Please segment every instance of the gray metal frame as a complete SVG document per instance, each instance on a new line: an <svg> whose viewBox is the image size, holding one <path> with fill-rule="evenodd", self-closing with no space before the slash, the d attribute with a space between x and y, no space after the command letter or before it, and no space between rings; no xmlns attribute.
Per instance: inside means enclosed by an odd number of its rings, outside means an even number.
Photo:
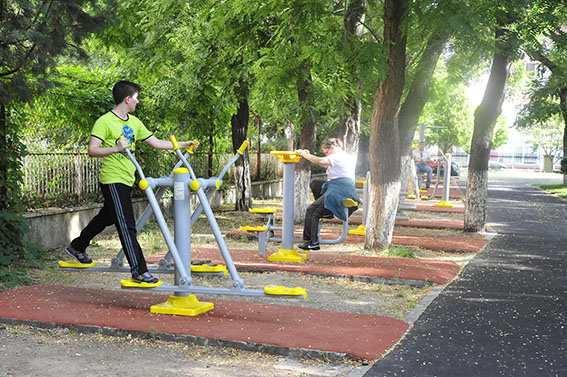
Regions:
<svg viewBox="0 0 567 377"><path fill-rule="evenodd" d="M122 287L126 289L137 289L172 292L177 296L186 296L191 293L236 295L253 296L272 296L261 290L254 290L246 289L243 280L239 275L213 213L209 201L216 190L222 183L222 178L237 159L241 157L240 153L236 154L225 166L218 177L214 177L207 179L197 178L187 159L188 154L184 155L178 147L175 151L180 160L175 166L174 171L169 177L153 178L146 178L143 171L129 149L125 150L138 171L141 181L145 180L148 184L144 191L148 199L149 204L137 223L136 229L140 231L153 213L169 250L168 254L159 262L159 267L150 269L151 272L168 273L175 273L174 285L164 285L150 288ZM232 280L230 288L201 287L193 285L191 267L191 228L203 211L208 220ZM167 188L174 188L174 213L175 241L172 237L163 214L159 205L159 200ZM124 254L122 249L113 260L110 266L97 266L86 268L63 268L67 270L123 272L130 272L129 268L123 265ZM198 187L195 191L200 202L195 211L191 213L190 195L193 182L193 188ZM186 172L175 171L182 166L186 168ZM276 294L280 297L303 297L294 295L289 296ZM172 268L171 259L175 262ZM157 194L153 191L158 188Z"/></svg>

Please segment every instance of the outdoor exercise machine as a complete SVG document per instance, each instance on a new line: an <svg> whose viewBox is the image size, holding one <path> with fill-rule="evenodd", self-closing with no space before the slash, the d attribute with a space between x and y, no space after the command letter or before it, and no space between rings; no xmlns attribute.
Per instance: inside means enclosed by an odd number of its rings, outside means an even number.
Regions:
<svg viewBox="0 0 567 377"><path fill-rule="evenodd" d="M124 150L135 166L140 178L139 186L146 194L149 204L137 224L137 229L142 227L153 213L169 250L166 256L160 261L158 269L149 271L174 273L174 285L137 283L130 279L121 281L122 288L136 289L141 288L146 290L174 292L166 302L152 306L150 310L153 313L172 314L192 316L214 309L212 302L199 302L194 294L212 294L256 296L306 297L306 290L300 287L290 288L279 286L265 286L263 290L246 289L243 280L239 275L213 213L209 201L214 192L220 188L223 177L235 161L243 155L249 142L244 142L235 155L225 166L218 177L205 178L197 178L187 158L190 153L183 154L175 137L170 137L179 161L170 176L157 178L145 177L142 169L129 149ZM201 213L205 214L225 262L226 266L210 266L206 263L191 264L191 228ZM208 273L226 275L228 269L231 279L231 288L193 286L192 273ZM109 267L85 265L69 262L60 262L59 266L64 269L94 271L130 271L122 264L123 252L122 250ZM174 225L174 240L159 205L159 199L167 189L173 189ZM199 201L198 207L191 214L190 192L195 193ZM153 190L159 188L157 196Z"/></svg>
<svg viewBox="0 0 567 377"><path fill-rule="evenodd" d="M445 167L443 174L443 189L442 198L439 202L434 205L438 207L453 208L454 206L449 203L449 198L451 179L452 159L452 155L449 153L445 154L441 154L441 159L438 161L435 172L435 185L431 194L429 197L421 196L420 199L430 199L434 198L436 194L439 187L441 174L440 172L441 164L443 163ZM417 185L419 191L421 188L425 173L418 173L418 181Z"/></svg>
<svg viewBox="0 0 567 377"><path fill-rule="evenodd" d="M270 153L278 158L283 164L283 193L282 226L275 226L275 210L270 208L268 209L251 209L250 212L263 214L267 220L266 225L254 227L248 226L241 226L240 230L248 231L254 233L258 239L258 255L265 256L266 252L266 245L268 241L277 241L281 242L281 248L276 252L267 257L269 261L290 262L302 262L308 257L304 252L300 252L293 247L293 243L304 242L304 240L294 236L294 208L295 188L294 181L296 164L301 160L301 156L295 152L291 151L271 151ZM336 244L342 242L346 237L348 233L348 228L349 208L357 206L359 204L350 198L344 201L345 209L345 221L343 221L342 233L337 239L320 239L320 244ZM275 235L275 230L281 230L282 236L277 238ZM321 226L320 220L318 232L320 232Z"/></svg>
<svg viewBox="0 0 567 377"><path fill-rule="evenodd" d="M439 207L452 208L455 206L449 203L449 196L451 180L452 159L452 155L449 153L445 154L441 154L441 159L443 160L445 168L443 174L443 188L442 199L437 203L433 206ZM431 197L432 198L434 197L437 191L440 181L440 168L441 164L439 161L436 168L437 169L436 174L437 179Z"/></svg>

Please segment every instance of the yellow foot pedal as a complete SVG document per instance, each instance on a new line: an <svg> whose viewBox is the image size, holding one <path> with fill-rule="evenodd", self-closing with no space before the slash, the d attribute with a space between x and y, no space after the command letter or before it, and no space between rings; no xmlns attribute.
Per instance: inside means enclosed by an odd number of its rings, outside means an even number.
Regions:
<svg viewBox="0 0 567 377"><path fill-rule="evenodd" d="M139 283L132 279L128 280L122 279L121 282L122 287L129 288L151 288L159 286L162 284L161 280L155 283L147 283L145 282Z"/></svg>
<svg viewBox="0 0 567 377"><path fill-rule="evenodd" d="M269 261L286 262L303 262L307 257L307 255L298 253L297 249L279 249L277 252L269 256L268 259Z"/></svg>
<svg viewBox="0 0 567 377"><path fill-rule="evenodd" d="M85 268L94 267L96 264L95 260L88 264L84 264L71 259L72 260L62 261L58 261L59 267L62 268Z"/></svg>
<svg viewBox="0 0 567 377"><path fill-rule="evenodd" d="M303 296L304 299L307 298L307 293L305 289L300 287L289 288L282 286L265 286L264 290L265 294L270 295L293 296Z"/></svg>
<svg viewBox="0 0 567 377"><path fill-rule="evenodd" d="M257 227L249 226L240 226L239 229L245 231L257 232L266 231L268 230L267 227L263 226L255 226Z"/></svg>
<svg viewBox="0 0 567 377"><path fill-rule="evenodd" d="M163 303L151 306L150 311L152 313L175 315L194 316L214 309L214 304L211 302L199 302L195 295L192 294L188 296L180 296L170 295L167 301Z"/></svg>
<svg viewBox="0 0 567 377"><path fill-rule="evenodd" d="M225 265L216 265L212 266L207 264L199 264L197 265L191 265L191 272L204 273L222 273L227 276L228 272Z"/></svg>
<svg viewBox="0 0 567 377"><path fill-rule="evenodd" d="M260 213L264 214L268 213L275 213L276 211L276 209L270 208L252 208L248 210L250 211L248 212L253 213Z"/></svg>
<svg viewBox="0 0 567 377"><path fill-rule="evenodd" d="M350 229L348 233L354 235L358 235L365 236L366 230L366 229L365 225L360 225L357 229L351 230Z"/></svg>

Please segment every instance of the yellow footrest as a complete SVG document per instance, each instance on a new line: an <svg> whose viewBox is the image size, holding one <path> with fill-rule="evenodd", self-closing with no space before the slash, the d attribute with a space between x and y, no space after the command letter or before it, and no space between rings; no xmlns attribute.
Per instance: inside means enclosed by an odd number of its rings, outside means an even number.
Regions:
<svg viewBox="0 0 567 377"><path fill-rule="evenodd" d="M87 268L96 266L96 262L94 261L88 264L84 264L71 259L72 260L62 261L58 261L59 267L62 268Z"/></svg>
<svg viewBox="0 0 567 377"><path fill-rule="evenodd" d="M135 281L132 279L128 280L122 279L121 282L122 287L131 288L151 288L159 286L162 284L161 280L155 283L148 283L142 282L144 283L139 283Z"/></svg>
<svg viewBox="0 0 567 377"><path fill-rule="evenodd" d="M270 295L294 296L303 296L304 299L307 298L307 293L305 289L300 287L289 288L282 286L265 286L264 290L265 294Z"/></svg>
<svg viewBox="0 0 567 377"><path fill-rule="evenodd" d="M344 200L344 203L343 203L346 208L350 208L353 207L358 206L358 202L350 198L348 198Z"/></svg>
<svg viewBox="0 0 567 377"><path fill-rule="evenodd" d="M269 261L282 262L303 262L307 257L307 255L298 253L297 249L279 249L277 252L269 256L268 259Z"/></svg>
<svg viewBox="0 0 567 377"><path fill-rule="evenodd" d="M264 226L258 226L254 227L250 226L240 226L239 229L245 231L259 232L268 230L268 228Z"/></svg>
<svg viewBox="0 0 567 377"><path fill-rule="evenodd" d="M194 316L214 309L214 304L211 302L199 302L195 295L192 294L188 296L180 296L170 295L167 301L163 303L154 305L150 307L150 312L152 313L176 315Z"/></svg>
<svg viewBox="0 0 567 377"><path fill-rule="evenodd" d="M355 229L349 231L348 233L354 235L360 235L365 236L366 232L366 226L364 225L359 225L359 227Z"/></svg>
<svg viewBox="0 0 567 377"><path fill-rule="evenodd" d="M252 208L248 210L250 211L248 212L253 213L264 213L262 214L271 213L275 213L276 211L276 209L270 208Z"/></svg>
<svg viewBox="0 0 567 377"><path fill-rule="evenodd" d="M222 272L225 275L229 274L228 273L226 266L222 265L216 265L212 266L207 264L202 264L198 265L191 265L191 272L212 273L218 273Z"/></svg>

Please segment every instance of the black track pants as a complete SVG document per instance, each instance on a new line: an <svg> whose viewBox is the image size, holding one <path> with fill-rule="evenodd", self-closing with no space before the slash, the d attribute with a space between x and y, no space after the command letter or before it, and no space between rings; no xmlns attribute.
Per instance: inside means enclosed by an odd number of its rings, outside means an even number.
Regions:
<svg viewBox="0 0 567 377"><path fill-rule="evenodd" d="M148 271L141 248L137 240L136 223L133 211L131 196L131 192L132 188L126 185L118 183L113 184L100 184L101 189L104 197L104 204L102 208L99 212L82 231L79 237L78 237L71 242L71 246L78 251L84 252L89 245L93 238L103 231L108 226L114 224L116 228L121 242L122 248L130 266L132 271L141 274Z"/></svg>

